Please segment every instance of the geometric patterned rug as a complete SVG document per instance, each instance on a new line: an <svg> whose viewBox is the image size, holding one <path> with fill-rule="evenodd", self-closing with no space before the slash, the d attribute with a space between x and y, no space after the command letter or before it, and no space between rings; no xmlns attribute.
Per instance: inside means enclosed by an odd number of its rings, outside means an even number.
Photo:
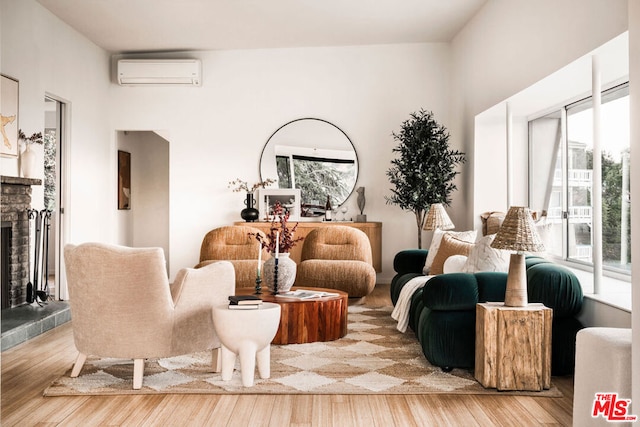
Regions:
<svg viewBox="0 0 640 427"><path fill-rule="evenodd" d="M494 389L485 389L473 377L473 373L461 368L447 373L429 364L422 352L419 344L412 331L401 333L396 328L396 323L390 316L393 307L374 308L361 305L349 306L347 335L339 340L304 344L271 345L271 379L260 379L256 368L254 387L242 387L238 362L231 381L222 381L220 373L210 372L210 352L160 359L146 360L142 390L132 390L133 360L88 358L79 377L69 378L70 370L51 384L44 392L44 396L142 394L420 394L446 393L451 394L514 394L547 397L561 397L561 393L556 387L540 392L498 392Z"/></svg>

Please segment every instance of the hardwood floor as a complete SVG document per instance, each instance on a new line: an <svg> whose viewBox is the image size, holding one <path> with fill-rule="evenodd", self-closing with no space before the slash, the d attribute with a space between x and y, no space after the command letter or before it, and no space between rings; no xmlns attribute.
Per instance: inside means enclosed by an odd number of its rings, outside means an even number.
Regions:
<svg viewBox="0 0 640 427"><path fill-rule="evenodd" d="M68 323L6 351L1 354L1 401L0 424L4 427L17 426L257 426L504 426L571 425L572 410L573 380L569 377L553 377L552 381L563 394L563 398L545 398L525 396L465 395L152 395L65 397L42 397L42 391L54 380L70 368L77 354L73 342L71 324ZM379 285L368 299L372 304L388 302L388 286Z"/></svg>

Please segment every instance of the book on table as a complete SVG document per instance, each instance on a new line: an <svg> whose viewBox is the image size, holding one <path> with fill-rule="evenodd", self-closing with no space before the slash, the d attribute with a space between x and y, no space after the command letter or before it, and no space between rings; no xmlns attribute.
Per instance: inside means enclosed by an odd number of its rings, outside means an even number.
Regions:
<svg viewBox="0 0 640 427"><path fill-rule="evenodd" d="M260 308L263 302L261 298L257 296L253 295L233 295L228 297L229 301L229 309L255 309Z"/></svg>
<svg viewBox="0 0 640 427"><path fill-rule="evenodd" d="M228 308L234 310L245 310L260 309L262 306L262 304L243 304L239 305L235 304L229 304Z"/></svg>
<svg viewBox="0 0 640 427"><path fill-rule="evenodd" d="M298 290L290 291L286 292L277 294L276 297L289 298L305 300L318 298L336 296L340 295L337 293L321 291L302 289L296 289Z"/></svg>
<svg viewBox="0 0 640 427"><path fill-rule="evenodd" d="M263 300L259 297L254 295L233 295L228 297L230 305L257 305L262 304Z"/></svg>

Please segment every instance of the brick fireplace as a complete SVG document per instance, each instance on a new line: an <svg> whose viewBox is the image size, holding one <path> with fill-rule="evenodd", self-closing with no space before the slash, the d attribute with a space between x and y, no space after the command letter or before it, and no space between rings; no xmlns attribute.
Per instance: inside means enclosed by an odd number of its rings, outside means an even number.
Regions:
<svg viewBox="0 0 640 427"><path fill-rule="evenodd" d="M31 207L32 185L42 185L42 181L38 179L22 178L18 177L0 176L1 188L1 252L0 256L2 264L2 308L16 307L26 302L26 289L30 274L29 258L30 242L29 238L30 226L27 210Z"/></svg>

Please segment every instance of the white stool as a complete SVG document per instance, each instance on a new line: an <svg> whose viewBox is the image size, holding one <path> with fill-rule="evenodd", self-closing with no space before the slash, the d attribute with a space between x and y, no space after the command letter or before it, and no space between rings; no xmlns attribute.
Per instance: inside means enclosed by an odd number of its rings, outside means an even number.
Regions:
<svg viewBox="0 0 640 427"><path fill-rule="evenodd" d="M240 367L243 386L248 387L253 386L255 366L257 359L258 370L261 378L270 378L270 344L277 332L280 320L281 307L277 304L264 302L259 309L237 310L228 309L228 305L221 305L213 308L214 327L222 345L221 365L222 380L227 381L231 380L237 354L240 358Z"/></svg>
<svg viewBox="0 0 640 427"><path fill-rule="evenodd" d="M631 399L631 329L619 328L589 327L579 331L576 337L576 356L574 385L573 426L609 426L613 424L600 415L594 419L592 415L596 393L617 393L619 399ZM615 426L624 426L632 424L616 422Z"/></svg>

